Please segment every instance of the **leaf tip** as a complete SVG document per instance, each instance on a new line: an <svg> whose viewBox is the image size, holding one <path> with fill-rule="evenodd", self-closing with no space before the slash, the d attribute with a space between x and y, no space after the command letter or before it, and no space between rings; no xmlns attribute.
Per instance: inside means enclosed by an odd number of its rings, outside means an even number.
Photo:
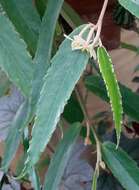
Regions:
<svg viewBox="0 0 139 190"><path fill-rule="evenodd" d="M116 150L118 150L120 142L120 134L117 134L117 141Z"/></svg>

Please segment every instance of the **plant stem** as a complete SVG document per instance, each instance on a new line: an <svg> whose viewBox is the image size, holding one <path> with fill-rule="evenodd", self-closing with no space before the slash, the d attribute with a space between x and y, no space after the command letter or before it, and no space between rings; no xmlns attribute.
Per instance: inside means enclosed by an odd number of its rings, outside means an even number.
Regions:
<svg viewBox="0 0 139 190"><path fill-rule="evenodd" d="M91 124L87 109L82 97L82 95L77 86L75 89L75 91L76 95L82 110L84 115L86 125L87 129L86 140L85 139L85 144L89 144L86 142L90 142L90 128L92 129L94 136L97 146L97 150L98 148L100 153L100 145L99 138L97 136L97 132L96 134L95 128L91 128Z"/></svg>
<svg viewBox="0 0 139 190"><path fill-rule="evenodd" d="M95 184L94 184L96 181L99 175L99 169L100 165L104 170L105 168L105 164L102 160L101 149L101 144L98 137L96 132L95 127L93 127L91 128L91 124L87 110L86 105L84 103L81 92L79 90L77 86L75 89L75 91L76 95L82 110L85 118L86 128L87 126L87 132L85 141L85 145L90 144L90 127L91 129L92 131L96 142L97 156L97 160L95 170L95 177L93 181L93 189L95 186Z"/></svg>
<svg viewBox="0 0 139 190"><path fill-rule="evenodd" d="M104 13L105 14L108 3L108 0L105 0L100 14L97 24L101 23L101 25L104 17Z"/></svg>
<svg viewBox="0 0 139 190"><path fill-rule="evenodd" d="M76 95L82 110L85 118L85 120L87 131L85 142L86 146L88 144L90 144L90 122L87 110L85 105L83 99L82 95L79 90L77 86L75 89L75 91Z"/></svg>
<svg viewBox="0 0 139 190"><path fill-rule="evenodd" d="M91 46L94 47L95 45L99 40L102 27L103 20L106 10L108 4L108 0L105 0L100 14L98 21L96 25L97 25L97 32L93 42Z"/></svg>

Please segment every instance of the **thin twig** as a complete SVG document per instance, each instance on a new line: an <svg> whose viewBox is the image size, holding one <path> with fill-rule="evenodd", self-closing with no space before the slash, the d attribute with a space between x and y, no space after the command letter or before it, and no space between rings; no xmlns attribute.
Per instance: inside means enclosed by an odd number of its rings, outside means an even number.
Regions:
<svg viewBox="0 0 139 190"><path fill-rule="evenodd" d="M86 146L88 144L90 144L90 122L86 107L84 104L83 98L77 86L75 89L75 91L76 95L82 110L85 118L85 120L87 131L85 142Z"/></svg>
<svg viewBox="0 0 139 190"><path fill-rule="evenodd" d="M91 129L92 131L96 142L97 156L96 168L98 171L99 173L99 166L101 166L104 170L105 166L105 165L103 161L102 162L101 148L101 144L98 137L97 138L97 134L95 128L96 127L93 127L91 128L91 124L88 113L86 107L82 98L82 95L77 86L75 89L75 91L76 95L82 110L85 118L86 128L87 126L87 132L85 142L86 146L88 144L90 144L90 127Z"/></svg>
<svg viewBox="0 0 139 190"><path fill-rule="evenodd" d="M102 28L103 19L105 14L108 3L108 0L105 0L103 6L103 7L100 14L97 24L96 23L97 28L97 32L93 42L91 46L94 47L97 42L99 42L100 35Z"/></svg>

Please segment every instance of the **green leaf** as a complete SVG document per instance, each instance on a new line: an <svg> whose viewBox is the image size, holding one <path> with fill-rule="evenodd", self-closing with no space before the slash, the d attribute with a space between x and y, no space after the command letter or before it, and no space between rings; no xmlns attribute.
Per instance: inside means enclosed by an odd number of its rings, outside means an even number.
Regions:
<svg viewBox="0 0 139 190"><path fill-rule="evenodd" d="M51 54L53 42L53 39L55 31L57 21L63 2L63 0L59 0L55 1L49 0L47 3L47 8L44 15L42 22L38 43L37 49L34 60L35 67L34 68L34 72L32 86L31 98L32 110L34 110L36 106L36 104L40 95L40 93L43 83L43 78L45 75L50 65Z"/></svg>
<svg viewBox="0 0 139 190"><path fill-rule="evenodd" d="M131 138L133 139L126 137L123 133L121 136L120 143L120 147L125 151L126 151L127 154L139 164L139 138ZM98 181L98 185L97 185L98 190L123 190L123 189L125 190L125 188L122 188L119 183L115 178L111 172L104 171L103 170L100 174ZM111 142L116 142L115 134L113 131L112 133L108 138L109 140L109 138L113 141Z"/></svg>
<svg viewBox="0 0 139 190"><path fill-rule="evenodd" d="M44 186L43 190L48 189L54 190L58 189L58 187L60 183L66 167L70 156L78 136L80 132L81 127L80 123L76 123L69 127L69 128L66 132L63 139L62 140L59 144L57 148L56 149L55 154L54 154L47 172L45 179Z"/></svg>
<svg viewBox="0 0 139 190"><path fill-rule="evenodd" d="M115 73L114 75L114 70L113 68L111 59L104 47L99 47L97 53L99 65L100 71L104 80L107 90L108 95L110 99L111 109L112 107L114 121L115 123L115 127L117 135L117 146L119 143L121 130L122 114L123 112L122 107L121 96L118 84L116 78Z"/></svg>
<svg viewBox="0 0 139 190"><path fill-rule="evenodd" d="M44 18L44 21L43 24L45 24L45 27L43 27L43 25L42 26L41 34L40 34L40 42L39 42L40 43L38 49L37 56L38 56L39 52L41 54L41 56L37 57L38 59L42 59L42 61L44 65L43 66L45 67L45 64L46 64L46 59L47 59L48 54L47 54L48 46L50 45L51 46L51 44L49 44L49 40L52 40L52 36L53 36L52 33L50 34L48 30L48 25L47 22L49 23L48 21L49 21L49 16L50 16L50 13L51 11L53 12L52 10L49 10L49 12L48 12L49 14L47 15L47 19L46 18ZM11 161L14 155L14 156L18 147L20 141L21 135L22 133L21 134L20 133L18 134L18 131L17 131L17 134L13 135L13 133L11 133L11 135L10 134L8 138L9 140L7 140L7 147L9 146L10 152L8 152L8 148L6 148L5 157L7 157L4 159L4 161L3 161L3 165L8 165L6 166L7 168L6 169L7 169L10 163L10 161ZM29 123L30 120L30 112L33 115L34 113L31 112L32 109L31 109L31 107L28 105L28 107L27 109L24 118L25 123L20 123L20 125L23 130L24 128ZM15 128L15 130L17 130L17 125L16 124L14 128ZM28 94L30 92L30 89L31 87L28 89ZM30 81L29 82L26 82L26 85L25 86L30 83ZM53 30L56 29L54 28L54 25L52 26ZM48 8L51 9L52 8L52 5ZM52 19L57 19L55 17L52 17ZM49 55L49 59L51 56L50 52L49 53L50 55ZM46 33L49 33L50 35L46 35ZM14 145L15 146L15 149L13 150ZM50 39L50 35L52 35L51 37L51 39ZM16 138L18 139L18 144ZM12 143L10 144L10 141L12 141ZM43 42L42 47L41 44ZM39 91L38 91L38 95L39 95ZM42 80L42 78L41 79L39 78L40 80ZM30 71L27 72L30 73ZM25 72L23 72L23 75ZM53 15L55 15L54 13ZM51 22L53 21L51 20ZM52 43L52 41L50 43ZM36 72L38 71L36 70ZM38 68L41 69L41 68ZM36 77L36 76L33 76ZM40 87L41 90L41 87ZM46 39L47 38L47 40ZM26 76L24 75L26 77Z"/></svg>
<svg viewBox="0 0 139 190"><path fill-rule="evenodd" d="M68 24L74 29L79 26L83 24L83 21L73 8L66 2L64 2L63 5L61 12L62 17L63 17Z"/></svg>
<svg viewBox="0 0 139 190"><path fill-rule="evenodd" d="M82 122L84 118L84 116L80 106L75 96L74 97L74 93L70 98L66 106L65 107L63 114L63 116L69 123L73 123L79 121L77 122Z"/></svg>
<svg viewBox="0 0 139 190"><path fill-rule="evenodd" d="M30 175L32 186L34 189L35 190L41 190L41 186L39 177L37 172L33 167L30 172Z"/></svg>
<svg viewBox="0 0 139 190"><path fill-rule="evenodd" d="M129 44L122 42L121 43L121 48L127 49L132 51L138 54L139 54L139 47L135 46L136 45Z"/></svg>
<svg viewBox="0 0 139 190"><path fill-rule="evenodd" d="M0 18L1 27L0 28L0 66L5 72L8 76L11 81L19 88L25 96L28 96L31 88L31 82L32 78L33 66L31 58L27 52L25 43L20 39L19 35L15 32L14 28L10 22L6 17L1 15Z"/></svg>
<svg viewBox="0 0 139 190"><path fill-rule="evenodd" d="M123 85L119 83L119 85L122 97L122 101L124 113L131 117L132 118L137 121L139 121L139 95L137 93L130 91L132 90ZM100 97L104 100L108 102L109 102L109 99L107 95L106 89L103 80L102 81L101 77L95 76L91 76L87 78L85 82L87 88L95 94Z"/></svg>
<svg viewBox="0 0 139 190"><path fill-rule="evenodd" d="M137 166L136 162L135 162L128 156L126 152L125 152L120 148L119 147L117 151L115 148L115 145L111 143L104 143L102 147L102 152L103 158L105 162L113 174L119 181L123 187L127 190L132 190L130 189L138 190L139 188L139 169Z"/></svg>
<svg viewBox="0 0 139 190"><path fill-rule="evenodd" d="M42 18L44 14L46 7L47 0L35 0L35 4L38 11L41 17Z"/></svg>
<svg viewBox="0 0 139 190"><path fill-rule="evenodd" d="M139 18L139 1L137 0L119 0L119 3L126 9L134 15Z"/></svg>
<svg viewBox="0 0 139 190"><path fill-rule="evenodd" d="M13 122L12 120L11 126L9 131L8 136L6 140L4 155L2 162L2 168L6 173L9 167L10 163L12 160L15 154L20 143L20 140L23 133L24 129L26 126L26 119L28 111L28 101L26 101L22 103L14 118Z"/></svg>
<svg viewBox="0 0 139 190"><path fill-rule="evenodd" d="M32 53L34 54L36 49L37 44L37 40L39 32L41 21L39 16L36 10L32 0L10 0L6 1L4 0L0 0L1 5L2 3L3 8L10 19L15 26L15 27L27 44Z"/></svg>
<svg viewBox="0 0 139 190"><path fill-rule="evenodd" d="M63 111L64 107L72 92L75 86L87 65L89 59L89 55L85 52L81 52L80 50L72 51L71 46L71 41L66 38L60 47L59 50L52 60L52 64L47 73L44 79L44 83L43 87L41 91L41 95L37 106L37 110L35 123L32 132L32 139L30 143L30 147L28 153L29 153L27 163L29 167L35 164L38 160L41 153L45 148L49 141L56 127L56 125L59 120L60 115ZM70 36L71 37L78 34L82 27L80 27L73 32Z"/></svg>

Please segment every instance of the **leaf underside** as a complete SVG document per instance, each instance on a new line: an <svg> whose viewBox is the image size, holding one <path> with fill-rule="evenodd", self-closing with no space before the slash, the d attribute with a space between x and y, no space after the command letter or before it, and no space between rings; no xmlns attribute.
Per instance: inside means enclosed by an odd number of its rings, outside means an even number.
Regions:
<svg viewBox="0 0 139 190"><path fill-rule="evenodd" d="M34 7L32 7L32 3L33 2L24 0L25 5L22 5L22 3L17 2L17 6L14 7L16 0L14 0L10 2L3 2L3 5L12 21L15 25L16 28L20 33L26 41L29 36L24 35L27 33L24 31L28 31L31 36L31 40L33 40L34 36L32 32L36 35L35 39L37 40L38 26L40 26L39 20L37 24L37 19L35 16L35 12L31 11ZM41 65L46 66L46 59L48 59L48 63L51 56L51 49L53 36L55 29L56 21L58 17L58 13L60 12L60 6L62 6L62 4L63 0L59 0L56 7L52 6L53 3L54 5L54 1L51 5L52 0L51 2L50 0L49 7L47 7L47 12L44 19L44 23L43 21L40 33L39 43L37 51L37 54L35 58L35 61L39 59L40 60L41 58ZM14 134L10 133L6 142L5 156L4 158L3 165L5 169L6 170L10 163L10 162L15 154L18 147L23 130L28 124L30 120L34 114L34 109L32 112L32 103L31 106L29 101L25 109L25 115L23 112L23 118L24 122L22 122L20 116L19 117L19 122L16 116L15 122L12 123L13 127L16 132ZM52 11L51 8L57 9L57 6L59 6L59 10L54 14L53 15L52 20L55 20L54 24L50 23L50 28L47 23L50 18L50 14L51 12L55 12L54 10ZM28 94L30 94L31 84L30 86L31 79L29 82L25 81L26 82L25 86L30 85L28 89ZM38 68L40 70L45 74L47 70L44 68L41 70L41 68L37 67L37 71L38 73ZM11 13L8 11L12 8L10 7L13 6L15 10L15 13ZM27 13L29 14L24 15L23 7L27 7ZM18 13L20 13L18 18L14 20L14 15ZM50 35L46 35L48 32L46 28L49 28L49 31L51 26L51 30ZM37 78L42 82L43 75L41 78L37 73ZM30 44L33 49L33 53L35 49L35 42L34 44ZM17 123L22 128L20 132L18 132L18 128ZM20 31L24 25L28 25L24 28L23 33ZM40 94L41 84L39 90L37 86L37 93ZM20 26L22 19L23 19L25 23L24 23ZM23 72L25 77L27 77L25 72ZM32 72L28 71L27 74L29 73L32 74ZM28 61L24 60L22 60L26 63ZM9 144L10 140L13 143ZM35 80L36 79L36 75L34 75ZM8 145L10 150L9 152L8 150ZM33 15L34 15L33 19L31 19ZM15 147L13 151L13 149L14 145ZM29 27L30 29L27 28Z"/></svg>
<svg viewBox="0 0 139 190"><path fill-rule="evenodd" d="M6 172L7 172L9 167L10 163L12 160L15 154L20 143L20 141L23 131L26 126L26 120L28 112L28 105L29 105L27 100L25 100L21 105L18 110L11 124L8 136L5 142L5 147L4 156L2 162L2 169Z"/></svg>

